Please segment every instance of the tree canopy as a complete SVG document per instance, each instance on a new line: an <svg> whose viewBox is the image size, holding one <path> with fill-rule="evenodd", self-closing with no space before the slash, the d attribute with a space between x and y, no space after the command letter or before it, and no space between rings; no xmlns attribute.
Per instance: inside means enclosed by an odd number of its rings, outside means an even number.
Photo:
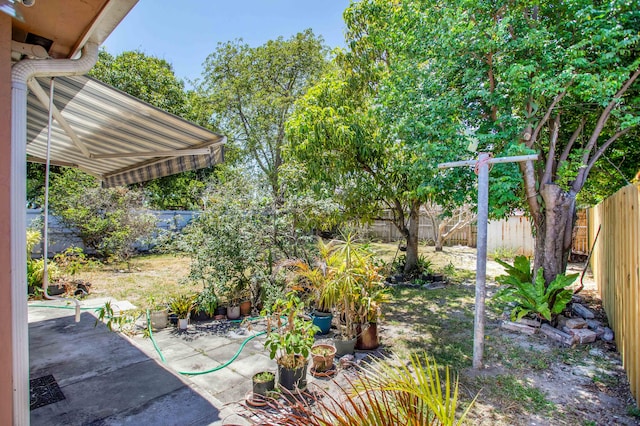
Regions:
<svg viewBox="0 0 640 426"><path fill-rule="evenodd" d="M460 139L498 156L538 152L540 161L523 163L520 174L524 183L520 190L513 191L513 168L504 168L502 173L492 173L502 185L502 206L515 202L514 194L521 194L520 203L527 206L535 228L536 242L535 268L544 267L546 283L564 271L570 248L577 194L582 190L591 171L606 152L634 145L631 138L640 122L637 78L640 73L639 37L640 11L633 2L621 0L599 3L583 0L536 2L481 2L466 0L444 3L438 0L397 2L363 0L352 5L345 13L351 39L349 46L358 60L354 69L381 76L371 87L375 94L374 104L381 120L392 128L414 150L427 158L440 150L455 151L459 159L467 159Z"/></svg>
<svg viewBox="0 0 640 426"><path fill-rule="evenodd" d="M294 103L320 75L325 67L327 54L322 38L315 36L311 30L307 30L286 40L281 37L254 48L239 40L219 44L215 52L209 55L204 64L203 79L199 86L200 93L206 98L213 109L213 121L229 138L230 142L241 148L250 165L254 166L268 180L274 199L282 200L280 169L283 163L282 148L286 138L284 127L293 109Z"/></svg>

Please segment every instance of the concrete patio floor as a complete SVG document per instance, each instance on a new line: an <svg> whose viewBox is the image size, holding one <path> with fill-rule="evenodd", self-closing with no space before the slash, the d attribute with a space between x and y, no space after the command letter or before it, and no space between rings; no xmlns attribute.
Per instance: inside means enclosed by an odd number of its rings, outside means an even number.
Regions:
<svg viewBox="0 0 640 426"><path fill-rule="evenodd" d="M242 412L245 396L251 388L251 375L260 370L275 370L275 362L269 359L262 346L264 337L258 337L250 341L231 365L218 371L203 375L191 376L180 375L178 371L204 371L220 365L232 358L248 334L229 333L231 337L208 332L205 327L190 326L187 332L179 333L172 326L153 335L167 362L163 364L151 341L140 336L129 337L111 332L102 324L95 325L93 311L84 310L79 323L74 322L74 310L41 306L67 306L64 301L45 301L29 304L30 380L52 374L65 398L60 401L31 410L31 425L197 425L250 424L237 413ZM83 308L100 307L105 300L91 299L82 302Z"/></svg>
<svg viewBox="0 0 640 426"><path fill-rule="evenodd" d="M60 301L31 302L29 309L30 379L53 375L65 399L31 410L31 425L248 425L248 411L244 402L252 387L251 376L260 371L276 371L276 362L270 359L263 345L265 336L258 336L248 341L235 360L227 366L205 374L185 375L179 372L199 373L219 367L233 357L247 337L260 332L265 326L258 323L249 330L236 324L215 327L219 322L192 323L186 332L180 332L171 326L153 334L157 345L166 360L162 361L151 340L139 334L131 337L109 331L103 323L96 326L92 309L103 305L106 299L89 299L82 302L83 310L79 324L74 322L74 310L41 306L70 306ZM317 380L308 374L308 382L327 388L327 379Z"/></svg>

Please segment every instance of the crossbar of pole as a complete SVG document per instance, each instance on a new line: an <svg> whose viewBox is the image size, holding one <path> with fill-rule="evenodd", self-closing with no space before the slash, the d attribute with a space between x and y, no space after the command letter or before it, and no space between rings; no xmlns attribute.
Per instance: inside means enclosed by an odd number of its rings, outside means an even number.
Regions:
<svg viewBox="0 0 640 426"><path fill-rule="evenodd" d="M537 154L532 155L527 155L507 157L502 157L492 158L487 161L488 164L505 163L512 162L533 161L539 159ZM438 164L438 168L446 168L466 166L475 166L478 162L478 160L465 160L467 161L462 161L443 163Z"/></svg>
<svg viewBox="0 0 640 426"><path fill-rule="evenodd" d="M483 367L485 315L486 283L487 241L488 212L489 164L514 162L533 161L538 159L538 155L528 155L508 157L491 158L488 153L479 153L478 159L438 164L438 168L446 168L466 166L477 166L478 182L477 232L477 254L475 303L473 361L472 365L475 370Z"/></svg>

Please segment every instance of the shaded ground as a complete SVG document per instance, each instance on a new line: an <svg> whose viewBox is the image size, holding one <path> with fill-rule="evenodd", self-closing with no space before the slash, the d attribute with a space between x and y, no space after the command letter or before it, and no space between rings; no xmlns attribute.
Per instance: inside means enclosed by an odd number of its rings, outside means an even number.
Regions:
<svg viewBox="0 0 640 426"><path fill-rule="evenodd" d="M449 284L445 289L431 290L407 288L396 289L394 300L389 309L383 329L384 343L396 351L407 352L423 350L432 355L441 365L449 365L459 371L464 400L469 401L479 393L476 403L470 414L470 425L640 425L640 418L630 415L627 411L636 409L615 344L599 341L594 344L567 348L538 335L528 336L499 329L502 308L488 298L485 349L485 369L479 372L470 369L473 351L474 281L466 280L458 284ZM427 256L440 264L455 263L457 277L467 277L465 270L475 269L475 252L471 249L456 246L438 254L428 253ZM588 305L606 321L592 282L584 282L589 289L581 293ZM488 275L492 277L503 272L501 267L491 260L488 265ZM488 280L489 297L497 288L492 280Z"/></svg>
<svg viewBox="0 0 640 426"><path fill-rule="evenodd" d="M469 425L640 425L640 419L631 415L637 408L630 394L625 374L614 345L599 341L592 345L566 348L538 336L526 336L501 330L498 326L503 310L489 298L487 302L487 320L485 350L485 369L479 372L471 371L475 267L475 250L467 247L446 247L443 253L434 253L432 248L421 248L421 253L433 263L433 268L439 272L449 265L454 265L453 283L439 290L396 288L394 300L385 310L386 315L381 328L382 348L401 353L425 350L442 365L449 365L459 372L463 403L468 402L479 392L478 400L471 412ZM171 256L156 256L135 263L132 272L105 270L92 272L90 277L83 277L93 282L93 293L102 296L116 292L118 298L142 301L141 292L150 291L161 293L171 290L188 271L188 260ZM489 296L497 289L492 280L503 268L490 260L487 265ZM587 287L583 292L591 309L601 309L591 282L586 282ZM387 261L395 255L395 246L375 244L376 249L383 250Z"/></svg>

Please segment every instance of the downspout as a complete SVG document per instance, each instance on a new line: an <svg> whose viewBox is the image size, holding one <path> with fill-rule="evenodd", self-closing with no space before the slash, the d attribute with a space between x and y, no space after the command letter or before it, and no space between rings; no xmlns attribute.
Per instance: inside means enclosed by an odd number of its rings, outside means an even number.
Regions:
<svg viewBox="0 0 640 426"><path fill-rule="evenodd" d="M81 58L76 60L67 59L49 60L26 59L12 65L11 90L12 101L11 146L11 225L12 229L11 240L11 254L12 352L13 397L14 425L28 425L30 420L28 334L28 321L26 271L26 154L27 83L31 78L78 75L86 74L97 62L98 54L98 44L88 41L83 48Z"/></svg>

